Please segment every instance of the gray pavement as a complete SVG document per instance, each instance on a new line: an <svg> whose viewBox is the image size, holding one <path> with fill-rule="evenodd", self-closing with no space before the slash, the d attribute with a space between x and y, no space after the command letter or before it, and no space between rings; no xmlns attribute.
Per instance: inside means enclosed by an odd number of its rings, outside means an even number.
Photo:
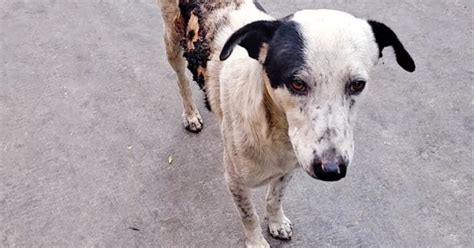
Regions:
<svg viewBox="0 0 474 248"><path fill-rule="evenodd" d="M43 0L30 1L0 0L1 69L0 87L0 247L243 247L244 241L239 219L224 185L220 135L216 122L204 107L201 94L193 84L193 90L205 122L205 129L198 135L186 132L181 125L181 106L174 75L164 57L160 14L153 1L71 0L65 1ZM288 216L295 225L294 239L289 243L268 239L274 247L472 247L472 134L474 127L472 111L473 47L472 1L353 0L349 1L266 1L261 1L270 13L280 17L302 8L333 8L385 22L395 30L417 63L417 71L411 75L399 68L389 50L373 73L367 99L360 108L357 127L355 160L345 180L335 183L324 183L299 172L291 183L284 204ZM254 197L262 216L264 189L258 189ZM174 156L173 164L168 164L168 156Z"/></svg>

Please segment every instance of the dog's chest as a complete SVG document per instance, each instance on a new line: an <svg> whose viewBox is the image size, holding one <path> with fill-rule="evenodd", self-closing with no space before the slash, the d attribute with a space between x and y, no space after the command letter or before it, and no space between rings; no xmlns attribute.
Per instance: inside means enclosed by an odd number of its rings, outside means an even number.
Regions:
<svg viewBox="0 0 474 248"><path fill-rule="evenodd" d="M283 143L274 143L268 146L264 146L259 149L259 151L255 150L253 156L256 167L250 168L251 171L249 171L252 176L248 177L250 181L247 183L256 187L266 184L278 178L287 174L295 169L298 165L294 151L288 143L281 142Z"/></svg>
<svg viewBox="0 0 474 248"><path fill-rule="evenodd" d="M277 167L284 172L287 172L287 170L293 168L296 163L296 157L290 143L282 142L280 143L274 144L266 150L265 155L265 161L269 161L269 166Z"/></svg>

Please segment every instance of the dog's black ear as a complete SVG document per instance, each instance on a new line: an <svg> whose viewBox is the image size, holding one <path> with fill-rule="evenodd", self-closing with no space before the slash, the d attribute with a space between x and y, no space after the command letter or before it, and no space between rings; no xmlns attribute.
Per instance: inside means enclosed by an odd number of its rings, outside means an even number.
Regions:
<svg viewBox="0 0 474 248"><path fill-rule="evenodd" d="M260 55L261 49L263 44L268 44L272 38L275 32L282 23L279 21L257 21L246 25L235 32L230 37L226 42L220 54L220 60L223 61L227 59L232 53L235 46L239 45L246 49L250 57L258 60Z"/></svg>
<svg viewBox="0 0 474 248"><path fill-rule="evenodd" d="M388 46L392 46L394 50L398 64L404 69L409 72L414 72L416 67L415 63L400 41L397 36L389 27L382 23L372 20L368 20L368 22L371 27L374 34L376 43L378 44L379 52L379 57L382 57L382 50Z"/></svg>

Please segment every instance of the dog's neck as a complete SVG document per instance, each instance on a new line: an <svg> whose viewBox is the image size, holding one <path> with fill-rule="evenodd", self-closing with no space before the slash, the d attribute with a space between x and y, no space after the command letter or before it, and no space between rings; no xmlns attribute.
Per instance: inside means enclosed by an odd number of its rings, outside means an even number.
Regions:
<svg viewBox="0 0 474 248"><path fill-rule="evenodd" d="M221 88L219 92L221 98L226 99L222 107L223 118L226 124L238 130L244 146L250 147L257 150L266 147L270 147L277 144L286 146L289 144L288 129L288 125L285 113L282 110L272 98L270 92L271 89L266 80L267 77L262 64L255 60L248 58L247 52L236 49L233 56L225 63L231 63L239 66L234 66L226 67L226 73L221 73L226 77L220 78Z"/></svg>
<svg viewBox="0 0 474 248"><path fill-rule="evenodd" d="M268 129L269 135L272 139L283 140L289 140L288 135L288 121L287 123L286 115L282 109L275 103L270 94L268 89L269 85L265 73L262 73L262 81L264 89L263 92L263 106L265 110L267 122L269 126Z"/></svg>

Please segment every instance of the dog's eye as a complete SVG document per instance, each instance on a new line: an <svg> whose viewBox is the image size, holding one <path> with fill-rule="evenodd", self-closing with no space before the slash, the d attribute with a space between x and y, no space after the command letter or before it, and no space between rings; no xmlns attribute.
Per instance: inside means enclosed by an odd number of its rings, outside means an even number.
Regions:
<svg viewBox="0 0 474 248"><path fill-rule="evenodd" d="M307 85L303 82L299 80L295 80L291 82L290 82L289 86L292 92L303 95L307 93Z"/></svg>
<svg viewBox="0 0 474 248"><path fill-rule="evenodd" d="M349 86L349 93L353 95L359 93L364 89L366 82L362 80L355 80L357 81L352 81Z"/></svg>

